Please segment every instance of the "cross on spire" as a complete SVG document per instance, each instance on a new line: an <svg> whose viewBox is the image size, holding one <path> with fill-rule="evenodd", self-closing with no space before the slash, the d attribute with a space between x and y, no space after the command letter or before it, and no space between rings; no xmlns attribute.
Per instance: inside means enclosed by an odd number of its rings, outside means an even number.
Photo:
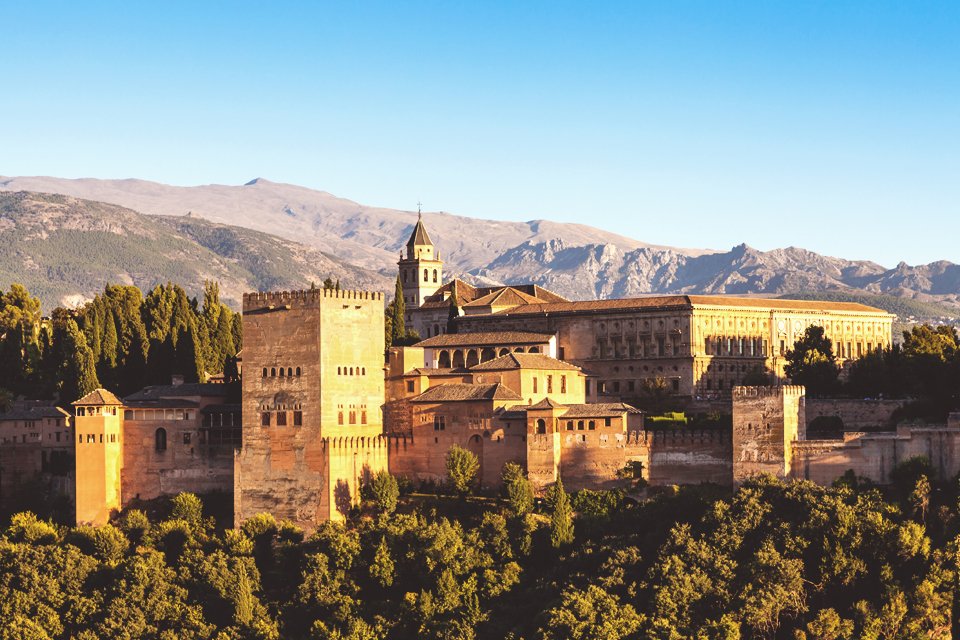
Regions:
<svg viewBox="0 0 960 640"><path fill-rule="evenodd" d="M421 206L422 208L422 203L418 200L417 204L418 208L418 218L422 218L422 213Z"/></svg>

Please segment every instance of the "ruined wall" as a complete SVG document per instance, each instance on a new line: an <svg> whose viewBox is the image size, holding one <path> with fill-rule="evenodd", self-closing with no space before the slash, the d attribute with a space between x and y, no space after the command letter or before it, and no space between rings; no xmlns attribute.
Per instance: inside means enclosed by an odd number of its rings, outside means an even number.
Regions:
<svg viewBox="0 0 960 640"><path fill-rule="evenodd" d="M733 461L733 483L738 483L755 474L768 473L783 478L790 474L792 442L803 437L804 388L799 386L779 386L775 387L735 387L732 393L733 433L732 457Z"/></svg>
<svg viewBox="0 0 960 640"><path fill-rule="evenodd" d="M844 429L848 431L857 431L888 427L893 428L892 416L895 411L906 404L908 400L900 399L834 399L806 398L805 418L807 427L818 417L838 417L843 421Z"/></svg>
<svg viewBox="0 0 960 640"><path fill-rule="evenodd" d="M667 429L642 432L640 444L644 452L647 481L653 486L711 483L729 485L732 479L733 449L731 433L725 430Z"/></svg>
<svg viewBox="0 0 960 640"><path fill-rule="evenodd" d="M795 442L791 477L810 480L823 485L828 485L849 470L862 477L868 478L879 484L890 483L890 473L897 464L912 457L925 456L930 460L939 480L950 479L960 472L960 429L947 427L903 427L894 432L866 433L846 433L844 441L828 440Z"/></svg>

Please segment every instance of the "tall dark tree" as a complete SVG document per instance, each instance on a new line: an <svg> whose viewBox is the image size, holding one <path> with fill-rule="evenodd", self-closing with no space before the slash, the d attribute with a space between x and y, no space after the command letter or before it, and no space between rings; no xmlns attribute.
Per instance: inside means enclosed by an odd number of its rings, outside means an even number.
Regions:
<svg viewBox="0 0 960 640"><path fill-rule="evenodd" d="M88 346L84 335L73 318L67 316L62 319L63 324L60 330L63 348L64 359L59 369L58 384L61 405L66 405L94 390L100 386L96 371L92 350Z"/></svg>
<svg viewBox="0 0 960 640"><path fill-rule="evenodd" d="M830 393L836 390L839 373L832 342L825 334L824 328L819 326L809 326L801 338L795 342L793 349L787 351L786 358L785 372L794 384L805 386L809 395L821 395Z"/></svg>
<svg viewBox="0 0 960 640"><path fill-rule="evenodd" d="M175 354L175 373L183 375L185 382L201 382L204 378L204 372L202 355L200 351L199 338L196 325L192 323L187 329L181 331L177 341Z"/></svg>
<svg viewBox="0 0 960 640"><path fill-rule="evenodd" d="M395 345L401 344L404 340L406 336L405 319L405 306L403 290L399 274L396 279L394 298L392 302L391 323L392 330L391 339L391 343Z"/></svg>

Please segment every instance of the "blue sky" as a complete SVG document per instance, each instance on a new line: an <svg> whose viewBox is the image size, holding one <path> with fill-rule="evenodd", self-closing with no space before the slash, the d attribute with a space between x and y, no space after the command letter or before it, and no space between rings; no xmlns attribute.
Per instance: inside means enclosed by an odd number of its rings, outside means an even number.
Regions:
<svg viewBox="0 0 960 640"><path fill-rule="evenodd" d="M9 2L0 3L0 174L114 178L135 177L175 184L240 184L256 176L321 189L368 204L411 209L421 199L425 208L483 217L522 220L541 218L588 223L652 243L724 249L743 242L762 249L795 245L831 255L874 260L886 265L960 259L960 8L958 2L628 2L242 3L238 2L88 3Z"/></svg>

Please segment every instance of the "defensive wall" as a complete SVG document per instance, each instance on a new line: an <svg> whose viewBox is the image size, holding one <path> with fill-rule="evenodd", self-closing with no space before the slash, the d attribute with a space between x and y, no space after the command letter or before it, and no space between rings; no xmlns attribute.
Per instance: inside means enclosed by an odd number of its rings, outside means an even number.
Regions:
<svg viewBox="0 0 960 640"><path fill-rule="evenodd" d="M905 399L847 399L807 398L805 408L805 421L808 428L819 418L839 418L843 424L843 430L852 431L890 429L894 429L893 418L894 413L909 401Z"/></svg>

